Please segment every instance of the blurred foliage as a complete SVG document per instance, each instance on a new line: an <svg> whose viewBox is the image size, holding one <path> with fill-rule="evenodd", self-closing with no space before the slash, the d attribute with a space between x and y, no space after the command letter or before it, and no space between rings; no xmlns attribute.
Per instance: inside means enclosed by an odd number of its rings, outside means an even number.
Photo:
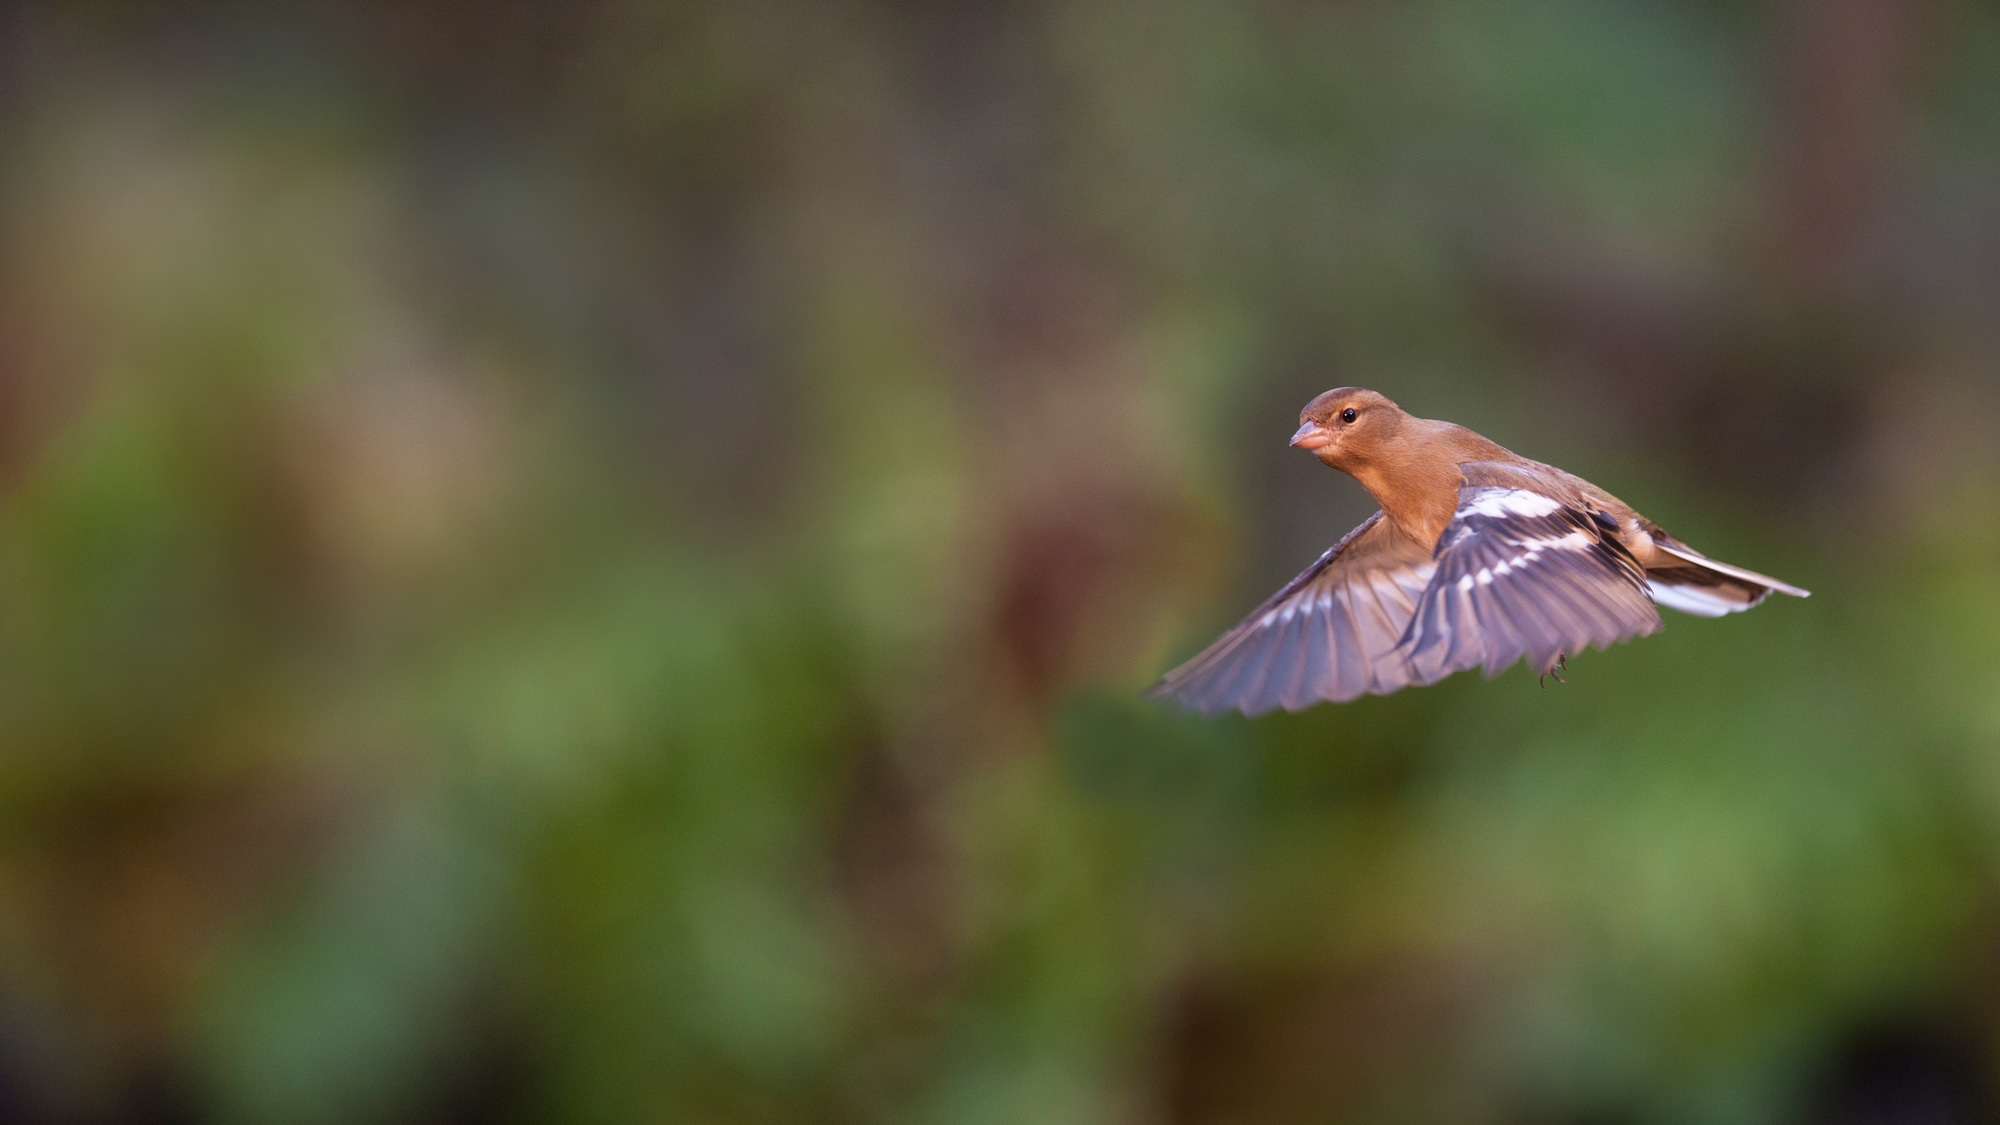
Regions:
<svg viewBox="0 0 2000 1125"><path fill-rule="evenodd" d="M1991 1120L2000 1047L2000 318L2000 12L1974 3L1179 0L993 4L444 0L182 5L106 1L0 9L0 1121L1155 1122L1947 1122ZM1291 715L1199 721L1136 693L1371 510L1359 488L1283 446L1300 403L1353 382L1593 477L1703 548L1819 592L1578 659L1569 686L1539 691L1522 671Z"/></svg>

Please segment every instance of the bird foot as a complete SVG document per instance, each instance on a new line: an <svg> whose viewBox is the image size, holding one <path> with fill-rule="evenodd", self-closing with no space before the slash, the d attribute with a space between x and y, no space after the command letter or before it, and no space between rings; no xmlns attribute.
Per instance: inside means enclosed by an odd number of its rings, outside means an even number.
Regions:
<svg viewBox="0 0 2000 1125"><path fill-rule="evenodd" d="M1561 672L1566 671L1566 658L1563 654L1559 653L1554 664L1540 676L1538 676L1538 685L1546 689L1546 678L1553 677L1558 684L1567 684Z"/></svg>

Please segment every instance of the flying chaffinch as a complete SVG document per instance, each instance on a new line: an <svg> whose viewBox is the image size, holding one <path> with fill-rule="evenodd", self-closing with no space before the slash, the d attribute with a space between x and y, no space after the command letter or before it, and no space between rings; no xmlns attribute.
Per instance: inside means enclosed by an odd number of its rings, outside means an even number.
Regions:
<svg viewBox="0 0 2000 1125"><path fill-rule="evenodd" d="M1235 627L1150 689L1201 712L1291 710L1429 683L1478 665L1489 679L1524 656L1540 674L1561 674L1566 655L1652 633L1662 627L1657 604L1709 618L1748 609L1773 590L1804 598L1807 590L1705 557L1600 488L1552 466L1528 460L1459 425L1411 416L1379 392L1343 387L1320 395L1306 406L1291 443L1362 482L1381 508Z"/></svg>

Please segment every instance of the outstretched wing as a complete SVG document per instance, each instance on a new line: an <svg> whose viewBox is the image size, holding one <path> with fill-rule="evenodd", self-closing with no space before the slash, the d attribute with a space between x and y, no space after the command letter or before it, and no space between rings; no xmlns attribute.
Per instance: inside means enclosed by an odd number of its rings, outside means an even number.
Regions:
<svg viewBox="0 0 2000 1125"><path fill-rule="evenodd" d="M1648 589L1645 571L1617 539L1617 522L1591 509L1581 498L1558 499L1512 468L1475 463L1462 466L1466 479L1454 517L1438 539L1435 573L1403 640L1403 650L1413 669L1413 682L1426 684L1477 665L1490 678L1525 656L1539 673L1551 670L1562 657L1656 631L1662 625Z"/></svg>
<svg viewBox="0 0 2000 1125"><path fill-rule="evenodd" d="M1189 661L1170 672L1147 694L1170 696L1189 707L1209 714L1233 708L1252 715L1280 707L1294 711L1321 701L1346 701L1367 693L1386 694L1414 682L1412 668L1399 646L1436 567L1428 552L1400 531L1378 511L1243 621Z"/></svg>

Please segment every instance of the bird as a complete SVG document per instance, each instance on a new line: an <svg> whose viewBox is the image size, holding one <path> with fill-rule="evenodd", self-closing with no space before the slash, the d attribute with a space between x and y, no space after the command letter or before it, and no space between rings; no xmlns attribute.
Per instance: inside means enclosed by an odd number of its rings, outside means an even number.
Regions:
<svg viewBox="0 0 2000 1125"><path fill-rule="evenodd" d="M1380 508L1232 629L1165 676L1148 693L1203 713L1288 711L1431 683L1478 666L1489 680L1524 658L1541 679L1561 678L1569 657L1660 630L1659 605L1697 616L1718 617L1755 607L1773 591L1804 599L1810 592L1768 576L1708 558L1600 487L1560 469L1525 458L1459 424L1416 417L1374 390L1349 386L1321 393L1305 406L1290 444L1360 481Z"/></svg>

